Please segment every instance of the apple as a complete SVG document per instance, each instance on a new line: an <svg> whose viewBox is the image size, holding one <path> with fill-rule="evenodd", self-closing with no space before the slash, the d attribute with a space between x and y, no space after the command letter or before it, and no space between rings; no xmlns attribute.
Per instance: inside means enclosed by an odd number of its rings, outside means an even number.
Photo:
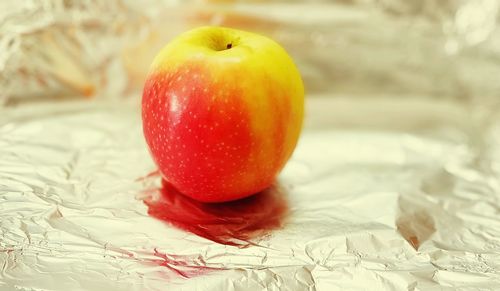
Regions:
<svg viewBox="0 0 500 291"><path fill-rule="evenodd" d="M300 73L285 50L273 40L257 34L224 27L201 27L181 34L164 47L154 59L144 86L142 102L143 132L152 157L164 179L181 193L202 202L221 202L239 199L259 192L269 187L290 157L297 143L303 122L304 102L304 88Z"/></svg>

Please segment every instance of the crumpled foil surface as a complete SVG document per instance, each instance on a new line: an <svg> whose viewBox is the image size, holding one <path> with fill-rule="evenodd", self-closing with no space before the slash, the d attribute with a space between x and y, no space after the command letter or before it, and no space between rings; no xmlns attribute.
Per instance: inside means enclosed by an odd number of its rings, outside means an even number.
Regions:
<svg viewBox="0 0 500 291"><path fill-rule="evenodd" d="M350 1L328 2L209 4L202 6L148 1L149 8L119 0L99 5L92 2L44 1L0 4L0 80L2 104L0 108L0 290L500 290L500 81L500 43L497 1L435 1ZM226 212L209 207L211 222L190 230L177 220L170 224L151 214L151 202L162 196L162 184L143 141L138 90L152 53L149 48L164 42L178 30L202 23L221 24L263 31L282 42L297 61L307 85L306 122L298 147L277 181L275 196L259 196L248 214L268 211L276 196L286 205L286 214L268 230L259 233L259 223L251 225L224 216ZM179 197L170 197L167 205L173 210L202 208ZM223 238L207 235L209 228L226 229L226 223L234 226ZM171 29L165 27L165 15L175 15ZM241 235L251 226L252 236Z"/></svg>

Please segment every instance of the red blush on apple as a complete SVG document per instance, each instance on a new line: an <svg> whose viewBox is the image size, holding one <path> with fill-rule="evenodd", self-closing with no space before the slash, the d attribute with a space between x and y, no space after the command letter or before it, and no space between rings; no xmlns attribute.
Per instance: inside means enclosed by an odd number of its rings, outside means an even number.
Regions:
<svg viewBox="0 0 500 291"><path fill-rule="evenodd" d="M243 199L221 203L204 203L183 195L163 179L158 195L143 200L148 207L148 215L166 222L176 227L221 244L245 247L254 244L251 240L261 238L273 230L281 227L288 211L286 197L279 185L274 185L264 191Z"/></svg>

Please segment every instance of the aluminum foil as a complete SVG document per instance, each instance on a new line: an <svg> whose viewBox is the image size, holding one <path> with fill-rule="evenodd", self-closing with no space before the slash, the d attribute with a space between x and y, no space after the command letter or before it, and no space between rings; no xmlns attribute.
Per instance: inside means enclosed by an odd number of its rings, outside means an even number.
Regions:
<svg viewBox="0 0 500 291"><path fill-rule="evenodd" d="M304 2L292 4L235 4L199 6L156 3L135 12L132 3L116 1L104 6L53 1L2 4L0 46L0 71L1 98L6 106L0 107L0 290L500 290L500 117L497 74L499 58L498 1L422 1L415 5L405 1ZM203 22L228 25L261 31L280 40L296 59L305 79L308 92L305 129L293 156L271 189L250 199L230 204L205 206L166 190L148 153L141 131L139 92L144 64L151 54L147 48L168 39L176 30ZM160 32L160 19L172 14L179 15L170 28ZM119 15L114 26L107 24L114 14ZM37 50L27 44L41 42ZM119 26L128 18L130 25Z"/></svg>

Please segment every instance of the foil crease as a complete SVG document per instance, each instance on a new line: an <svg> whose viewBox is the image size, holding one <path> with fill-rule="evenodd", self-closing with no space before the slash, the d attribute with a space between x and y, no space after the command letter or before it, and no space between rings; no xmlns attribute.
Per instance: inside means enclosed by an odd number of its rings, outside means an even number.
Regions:
<svg viewBox="0 0 500 291"><path fill-rule="evenodd" d="M4 104L0 109L0 290L446 290L500 290L500 116L497 81L499 56L498 1L386 1L325 2L208 4L204 5L148 2L138 9L133 2L115 1L99 5L93 2L51 1L3 2L0 11L0 98ZM279 228L250 239L243 237L245 244L216 242L149 216L146 200L159 193L161 183L142 137L138 89L153 53L177 31L203 23L226 25L261 31L281 41L298 62L308 90L305 128L293 157L278 178L289 212ZM168 28L164 24L167 15L173 17ZM87 95L95 100L79 98Z"/></svg>

